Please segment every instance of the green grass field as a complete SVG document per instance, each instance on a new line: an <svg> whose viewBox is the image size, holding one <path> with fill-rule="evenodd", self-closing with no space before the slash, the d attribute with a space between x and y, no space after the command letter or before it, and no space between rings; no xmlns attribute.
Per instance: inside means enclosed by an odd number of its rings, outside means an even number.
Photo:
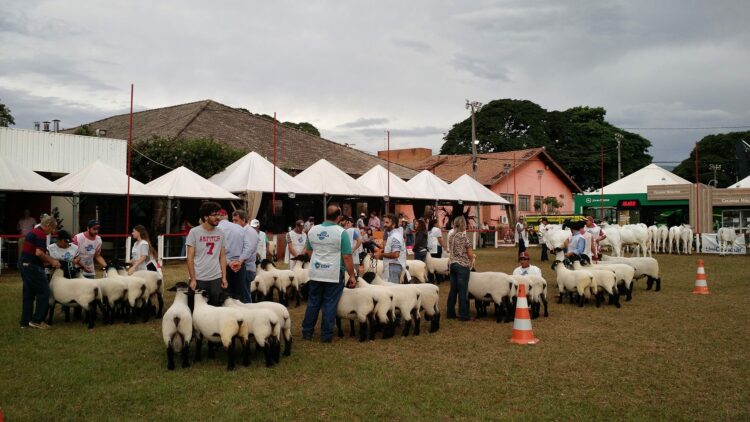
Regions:
<svg viewBox="0 0 750 422"><path fill-rule="evenodd" d="M224 354L186 369L167 372L160 320L130 325L97 326L89 331L81 323L64 323L59 313L51 330L19 329L21 282L17 273L4 273L0 279L0 406L7 421L79 419L100 420L198 420L202 418L268 420L434 420L439 419L690 420L750 420L750 311L747 305L750 294L749 257L705 257L710 296L691 295L696 269L696 257L661 256L662 292L645 291L645 281L637 282L633 299L618 310L612 306L580 308L550 300L550 316L533 321L534 334L542 341L533 347L509 344L512 324L498 324L490 319L465 323L443 320L439 333L361 343L348 337L327 345L301 341L300 328L304 305L291 309L296 334L293 353L272 369L264 368L260 354L249 367L226 372ZM516 249L487 250L478 252L478 270L512 271ZM175 263L166 267L167 285L186 278L185 264ZM557 294L554 274L546 265L543 272L550 285L550 297ZM444 315L448 283L440 284ZM531 249L532 259L538 258L539 251Z"/></svg>

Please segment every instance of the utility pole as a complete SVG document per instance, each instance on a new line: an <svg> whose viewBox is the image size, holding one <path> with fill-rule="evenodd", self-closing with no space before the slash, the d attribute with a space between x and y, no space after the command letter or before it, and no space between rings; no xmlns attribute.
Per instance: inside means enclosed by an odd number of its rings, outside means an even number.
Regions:
<svg viewBox="0 0 750 422"><path fill-rule="evenodd" d="M617 143L617 152L618 168L617 179L620 180L622 176L621 163L621 142L623 139L623 135L620 133L616 133L614 136Z"/></svg>
<svg viewBox="0 0 750 422"><path fill-rule="evenodd" d="M466 99L465 108L470 110L471 114L472 131L471 142L473 178L477 181L478 163L477 151L476 128L475 129L476 124L475 113L481 110L483 104L478 101L470 101ZM475 207L475 216L477 228L481 228L480 219L480 211L478 203Z"/></svg>
<svg viewBox="0 0 750 422"><path fill-rule="evenodd" d="M717 172L721 170L722 166L721 164L709 164L709 169L713 171L713 178L709 183L709 184L713 184L714 187L718 187Z"/></svg>

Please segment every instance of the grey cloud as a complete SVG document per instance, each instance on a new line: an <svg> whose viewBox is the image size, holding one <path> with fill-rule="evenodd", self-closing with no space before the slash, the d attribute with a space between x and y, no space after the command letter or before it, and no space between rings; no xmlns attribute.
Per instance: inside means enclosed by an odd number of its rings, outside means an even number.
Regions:
<svg viewBox="0 0 750 422"><path fill-rule="evenodd" d="M390 129L391 137L425 137L444 133L447 129L430 126L425 127L420 127L397 129ZM358 130L357 132L367 137L383 137L387 129L383 128L367 128Z"/></svg>
<svg viewBox="0 0 750 422"><path fill-rule="evenodd" d="M338 125L338 127L343 128L356 128L367 127L375 125L381 125L387 123L389 120L385 118L360 118L353 121Z"/></svg>
<svg viewBox="0 0 750 422"><path fill-rule="evenodd" d="M507 67L495 64L488 60L478 58L474 58L460 54L454 57L452 63L456 69L466 71L480 78L510 82L509 71Z"/></svg>
<svg viewBox="0 0 750 422"><path fill-rule="evenodd" d="M434 51L431 45L425 42L414 40L397 38L392 40L392 43L397 46L402 47L416 51L422 53L428 53Z"/></svg>

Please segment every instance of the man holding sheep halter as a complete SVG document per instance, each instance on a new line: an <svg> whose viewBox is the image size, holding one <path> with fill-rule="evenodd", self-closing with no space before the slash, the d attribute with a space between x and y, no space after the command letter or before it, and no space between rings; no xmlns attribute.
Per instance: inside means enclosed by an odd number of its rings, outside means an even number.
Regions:
<svg viewBox="0 0 750 422"><path fill-rule="evenodd" d="M190 288L204 290L209 293L209 304L220 307L220 291L228 287L226 272L227 263L225 251L225 235L217 226L219 222L219 216L220 205L214 202L204 202L199 209L202 224L192 228L189 233L186 240L187 252L187 264L190 281Z"/></svg>
<svg viewBox="0 0 750 422"><path fill-rule="evenodd" d="M309 272L309 297L302 327L302 334L304 339L311 340L319 313L322 308L321 339L322 343L330 343L332 339L337 307L344 288L345 271L348 276L347 287L354 287L357 282L354 271L350 238L338 224L341 217L341 209L335 205L329 205L326 211L326 220L321 224L312 227L308 234L306 247L308 256L311 256Z"/></svg>

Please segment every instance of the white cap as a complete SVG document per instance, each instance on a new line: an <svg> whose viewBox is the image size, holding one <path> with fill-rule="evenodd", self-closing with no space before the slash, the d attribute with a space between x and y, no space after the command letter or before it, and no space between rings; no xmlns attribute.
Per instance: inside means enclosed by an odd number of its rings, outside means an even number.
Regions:
<svg viewBox="0 0 750 422"><path fill-rule="evenodd" d="M250 227L256 228L259 227L260 223L259 220L255 219L253 219L250 223Z"/></svg>

